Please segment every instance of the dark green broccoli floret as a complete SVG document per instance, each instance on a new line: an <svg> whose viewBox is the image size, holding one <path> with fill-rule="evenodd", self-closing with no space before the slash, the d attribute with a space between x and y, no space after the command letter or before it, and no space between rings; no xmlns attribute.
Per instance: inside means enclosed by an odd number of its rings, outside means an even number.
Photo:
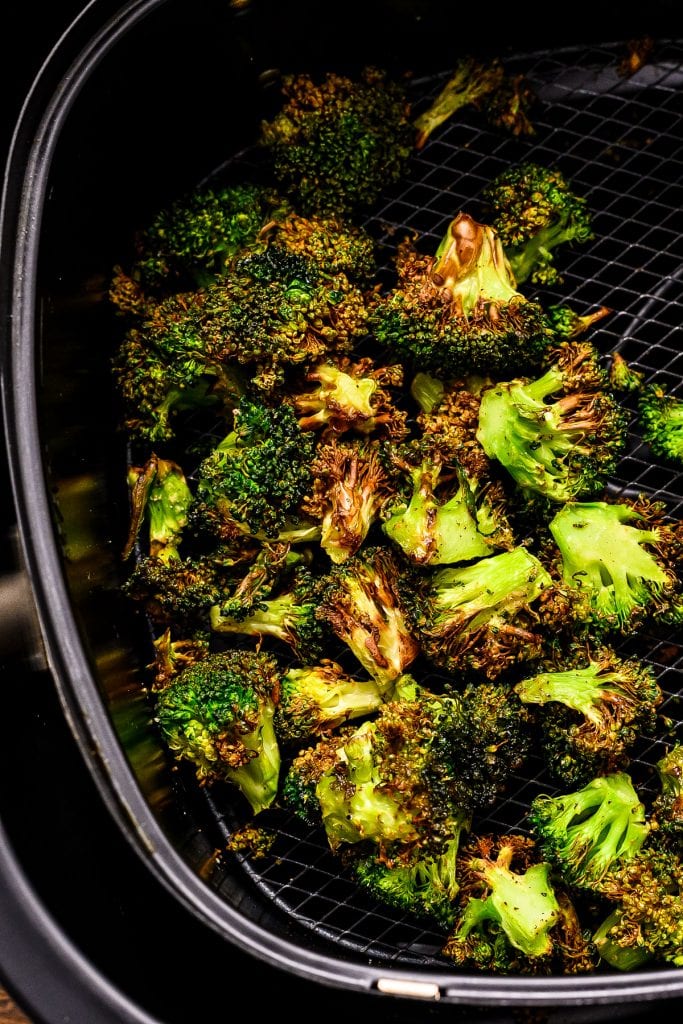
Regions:
<svg viewBox="0 0 683 1024"><path fill-rule="evenodd" d="M284 215L278 211L276 218L266 225L259 237L259 245L293 254L311 264L324 276L334 276L340 273L357 283L370 284L376 274L377 266L374 239L365 229L337 216L304 216L288 210Z"/></svg>
<svg viewBox="0 0 683 1024"><path fill-rule="evenodd" d="M535 379L520 378L496 384L484 390L481 397L477 437L488 457L498 460L521 490L559 502L599 495L616 466L625 444L628 419L625 412L609 392L607 376L600 370L593 347L585 343L565 342L550 354L552 365L543 375Z"/></svg>
<svg viewBox="0 0 683 1024"><path fill-rule="evenodd" d="M652 803L651 810L651 818L656 827L656 838L666 845L683 848L683 744L677 742L671 748L655 765L660 788Z"/></svg>
<svg viewBox="0 0 683 1024"><path fill-rule="evenodd" d="M127 473L131 505L131 523L123 554L124 559L130 554L144 522L148 528L145 547L145 553L166 562L180 557L178 549L188 520L188 512L194 497L184 472L180 466L171 460L161 459L153 454L143 466L131 466Z"/></svg>
<svg viewBox="0 0 683 1024"><path fill-rule="evenodd" d="M389 349L419 368L453 375L470 374L519 374L539 366L548 348L556 339L551 323L538 303L527 299L518 291L500 240L491 227L478 223L467 214L459 213L452 222L434 257L420 255L411 239L399 244L397 264L398 284L385 296L380 298L370 313L370 326L377 339Z"/></svg>
<svg viewBox="0 0 683 1024"><path fill-rule="evenodd" d="M603 305L590 314L578 314L570 307L565 304L557 304L547 306L547 316L558 338L566 340L573 340L587 332L593 325L612 313L612 309Z"/></svg>
<svg viewBox="0 0 683 1024"><path fill-rule="evenodd" d="M460 855L459 869L461 878L460 905L454 927L443 948L444 954L458 965L504 973L550 973L555 967L567 973L592 970L596 959L587 937L582 932L575 909L568 896L553 876L551 865L539 859L533 841L525 836L512 833L498 837L483 835L469 840Z"/></svg>
<svg viewBox="0 0 683 1024"><path fill-rule="evenodd" d="M675 566L680 557L680 541L674 528L666 523L663 504L642 499L621 501L568 502L551 520L549 528L560 552L562 577L572 599L575 622L597 637L612 633L628 633L647 619L673 624L683 621L683 604Z"/></svg>
<svg viewBox="0 0 683 1024"><path fill-rule="evenodd" d="M221 534L222 529L240 531L264 539L290 539L286 536L288 526L300 519L298 510L303 498L309 493L312 483L311 465L315 450L315 440L312 435L301 431L291 406L284 404L276 408L243 397L234 413L234 428L200 464L197 475L196 500L190 512L191 522L196 529L205 526L208 533Z"/></svg>
<svg viewBox="0 0 683 1024"><path fill-rule="evenodd" d="M276 180L303 214L315 213L355 215L370 208L384 188L399 180L405 171L412 148L412 133L409 118L409 107L403 87L380 69L367 67L355 79L331 71L317 79L306 73L284 75L282 82L283 104L272 119L262 123L262 143L269 152Z"/></svg>
<svg viewBox="0 0 683 1024"><path fill-rule="evenodd" d="M481 396L485 388L493 384L491 378L470 375L461 379L457 378L444 382L440 400L428 410L420 411L417 416L417 424L425 439L430 439L442 449L458 460L470 477L477 480L491 480L493 475L491 463L476 436L478 427Z"/></svg>
<svg viewBox="0 0 683 1024"><path fill-rule="evenodd" d="M612 389L617 392L631 393L640 391L643 387L644 375L642 372L635 369L632 364L628 363L618 352L612 352L609 370L609 378Z"/></svg>
<svg viewBox="0 0 683 1024"><path fill-rule="evenodd" d="M556 868L567 883L580 889L596 890L607 872L618 862L627 861L635 855L646 839L650 830L643 805L628 774L620 771L597 777L577 791L554 796L543 794L533 799L528 814L529 821L543 856Z"/></svg>
<svg viewBox="0 0 683 1024"><path fill-rule="evenodd" d="M369 675L378 682L382 692L386 692L419 654L419 645L412 633L398 586L401 567L393 552L376 545L362 547L352 558L331 567L317 614L339 639L345 643Z"/></svg>
<svg viewBox="0 0 683 1024"><path fill-rule="evenodd" d="M287 743L298 742L331 730L350 720L369 715L380 707L384 699L375 680L354 679L336 663L328 659L323 659L317 664L291 668L282 676L278 706L275 715L275 728L280 740Z"/></svg>
<svg viewBox="0 0 683 1024"><path fill-rule="evenodd" d="M675 463L683 464L683 400L671 394L660 384L651 384L643 387L639 397L638 412L638 419L643 438L655 455Z"/></svg>
<svg viewBox="0 0 683 1024"><path fill-rule="evenodd" d="M157 697L156 713L163 738L176 758L192 762L199 780L210 782L225 780L238 787L256 814L272 804L279 788L280 754L273 726L273 718L280 674L276 661L266 654L243 651L227 651L212 654L183 670Z"/></svg>
<svg viewBox="0 0 683 1024"><path fill-rule="evenodd" d="M537 558L524 547L488 556L468 565L438 569L420 585L406 589L407 600L411 599L412 612L423 653L436 665L456 675L465 671L481 672L493 680L513 664L538 657L542 648L544 627L542 623L544 595L552 590L553 579Z"/></svg>
<svg viewBox="0 0 683 1024"><path fill-rule="evenodd" d="M205 658L210 652L208 636L205 632L199 631L193 636L186 638L174 639L172 629L169 625L153 642L155 654L153 664L149 667L154 670L152 690L162 690L185 668Z"/></svg>
<svg viewBox="0 0 683 1024"><path fill-rule="evenodd" d="M585 784L599 774L627 767L630 751L639 737L654 730L657 709L663 698L653 668L636 658L622 658L607 646L591 652L579 650L574 657L561 660L563 667L543 671L516 684L515 691L524 704L540 706L541 754L556 782L570 786Z"/></svg>
<svg viewBox="0 0 683 1024"><path fill-rule="evenodd" d="M483 190L483 198L488 207L487 218L501 240L517 284L530 280L534 284L550 285L561 282L562 278L554 262L557 246L586 242L593 238L592 218L586 199L577 195L559 170L531 162L507 168Z"/></svg>

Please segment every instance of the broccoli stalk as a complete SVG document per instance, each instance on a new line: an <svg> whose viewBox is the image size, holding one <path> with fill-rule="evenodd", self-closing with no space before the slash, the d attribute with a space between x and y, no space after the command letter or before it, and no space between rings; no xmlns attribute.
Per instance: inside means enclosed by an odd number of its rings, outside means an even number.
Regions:
<svg viewBox="0 0 683 1024"><path fill-rule="evenodd" d="M328 659L322 659L318 664L302 667L292 667L282 676L279 700L275 715L275 729L281 741L287 743L298 742L337 728L347 721L372 714L380 707L384 699L375 680L359 680L350 676L336 663Z"/></svg>
<svg viewBox="0 0 683 1024"><path fill-rule="evenodd" d="M671 394L660 384L652 384L644 386L639 397L638 420L644 439L654 454L675 464L683 464L683 400Z"/></svg>

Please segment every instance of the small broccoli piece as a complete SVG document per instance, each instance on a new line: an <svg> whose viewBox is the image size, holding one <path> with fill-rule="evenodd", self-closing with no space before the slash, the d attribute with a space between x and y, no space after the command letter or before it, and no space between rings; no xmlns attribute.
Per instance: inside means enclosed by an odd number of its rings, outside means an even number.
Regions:
<svg viewBox="0 0 683 1024"><path fill-rule="evenodd" d="M613 312L612 308L602 305L591 314L578 314L570 307L565 304L555 304L547 307L547 315L552 327L559 339L573 340L584 334L594 325Z"/></svg>
<svg viewBox="0 0 683 1024"><path fill-rule="evenodd" d="M314 383L310 390L294 392L291 397L301 428L308 431L320 431L323 438L328 439L350 431L366 436L374 434L400 439L407 434L406 413L395 406L388 389L398 387L404 382L402 366L375 367L371 359L363 358L355 362L345 357L335 362L327 361L318 364L307 373L306 380Z"/></svg>
<svg viewBox="0 0 683 1024"><path fill-rule="evenodd" d="M377 264L374 239L365 229L337 216L314 216L306 217L289 210L284 215L280 213L263 229L259 237L261 245L295 255L313 266L324 276L343 274L351 281L364 285L370 285L376 274Z"/></svg>
<svg viewBox="0 0 683 1024"><path fill-rule="evenodd" d="M422 409L417 416L417 424L423 436L432 439L443 449L450 452L459 462L470 476L481 481L491 476L491 463L477 438L482 390L494 383L491 378L470 377L444 382L440 400L429 409Z"/></svg>
<svg viewBox="0 0 683 1024"><path fill-rule="evenodd" d="M651 819L656 828L656 836L663 844L683 849L683 744L675 743L667 753L656 762L655 767L661 788L652 802L651 811Z"/></svg>
<svg viewBox="0 0 683 1024"><path fill-rule="evenodd" d="M663 504L642 499L634 501L626 499L617 501L569 502L550 520L549 529L560 552L562 577L573 602L573 613L576 624L596 637L630 632L648 619L674 624L683 620L683 605L675 566L680 557L680 540L675 529L666 523Z"/></svg>
<svg viewBox="0 0 683 1024"><path fill-rule="evenodd" d="M315 450L315 437L301 431L291 407L286 404L273 408L243 396L234 414L234 428L202 461L197 472L196 499L189 515L194 528L220 535L223 528L228 534L241 531L255 537L276 540L291 539L286 536L288 525L300 519L298 508L312 485L311 465Z"/></svg>
<svg viewBox="0 0 683 1024"><path fill-rule="evenodd" d="M275 701L281 675L276 661L266 654L243 651L228 651L213 654L184 669L157 697L156 714L163 738L175 757L193 763L198 780L205 782L226 781L236 786L244 796L255 815L270 806L277 795L281 759L273 724Z"/></svg>
<svg viewBox="0 0 683 1024"><path fill-rule="evenodd" d="M612 967L622 970L634 970L650 960L679 967L683 966L683 864L678 853L646 845L629 859L618 863L603 877L599 888L600 894L616 906L595 931L593 938L601 957Z"/></svg>
<svg viewBox="0 0 683 1024"><path fill-rule="evenodd" d="M540 365L547 349L556 339L551 323L539 304L526 298L518 291L500 240L492 228L461 212L452 221L434 257L420 255L411 239L400 242L397 255L398 285L378 300L369 313L369 325L378 341L420 370L430 370L451 375L521 373Z"/></svg>
<svg viewBox="0 0 683 1024"><path fill-rule="evenodd" d="M281 742L288 743L299 742L332 730L353 719L370 715L380 707L384 699L375 680L361 680L351 677L335 662L329 659L322 659L318 664L290 668L282 677L278 704L275 715L275 730Z"/></svg>
<svg viewBox="0 0 683 1024"><path fill-rule="evenodd" d="M542 376L535 379L520 378L496 384L484 390L481 398L477 436L487 456L498 461L522 490L560 502L599 495L615 468L625 444L628 420L625 412L607 389L607 377L600 369L592 345L566 341L551 354L552 365Z"/></svg>
<svg viewBox="0 0 683 1024"><path fill-rule="evenodd" d="M383 189L399 180L405 172L412 149L412 136L407 98L403 87L378 68L366 67L355 79L329 71L317 80L310 74L287 74L282 79L283 104L273 118L262 123L261 140L271 159L275 178L284 192L292 198L302 214L335 214L353 216L366 211L375 203Z"/></svg>
<svg viewBox="0 0 683 1024"><path fill-rule="evenodd" d="M629 77L641 69L649 60L655 45L655 40L649 34L635 39L629 40L626 45L626 52L617 64L617 70L618 74L624 77Z"/></svg>
<svg viewBox="0 0 683 1024"><path fill-rule="evenodd" d="M171 626L168 626L153 642L155 651L154 662L149 666L154 672L152 687L154 691L162 690L185 668L205 658L210 652L209 642L207 636L201 633L189 638L173 639Z"/></svg>
<svg viewBox="0 0 683 1024"><path fill-rule="evenodd" d="M671 394L660 384L650 384L643 387L639 397L638 412L638 422L642 432L642 436L649 446L653 454L674 463L683 464L683 400Z"/></svg>
<svg viewBox="0 0 683 1024"><path fill-rule="evenodd" d="M310 558L306 549L301 550L293 549L289 542L264 542L251 562L246 572L238 581L235 587L221 596L220 603L222 616L238 619L244 619L259 610L264 600L268 599L276 587L281 588L290 577L295 567L308 565Z"/></svg>
<svg viewBox="0 0 683 1024"><path fill-rule="evenodd" d="M583 243L593 238L592 217L585 199L577 195L559 170L530 162L504 169L483 191L483 199L487 206L487 219L500 238L517 284L529 281L539 285L552 285L562 282L562 277L555 264L555 250L562 245Z"/></svg>
<svg viewBox="0 0 683 1024"><path fill-rule="evenodd" d="M636 658L622 658L607 646L592 651L579 651L565 662L565 667L541 672L516 684L515 691L523 704L540 706L541 753L555 781L562 785L575 786L585 784L599 774L605 774L627 767L630 753L638 737L654 730L657 709L662 700L662 693L652 668Z"/></svg>
<svg viewBox="0 0 683 1024"><path fill-rule="evenodd" d="M348 646L365 670L379 685L384 694L419 655L419 645L411 631L401 595L397 585L401 572L401 564L391 551L376 545L362 547L355 555L341 564L332 566L317 612L319 619L330 627L333 633Z"/></svg>
<svg viewBox="0 0 683 1024"><path fill-rule="evenodd" d="M220 600L210 608L210 629L216 634L255 637L259 642L265 637L270 637L288 646L301 662L316 661L323 653L326 637L325 625L317 614L321 591L325 583L305 567L297 566L285 581L281 589L276 589L268 599L261 599L253 604L237 605L236 601L228 601L225 610Z"/></svg>
<svg viewBox="0 0 683 1024"><path fill-rule="evenodd" d="M533 841L525 836L513 833L503 836L480 835L469 840L460 854L459 865L461 880L460 904L454 926L443 948L443 953L457 964L500 973L549 974L556 968L568 973L592 970L596 959L589 941L580 927L575 909L567 894L552 876L551 864L539 859Z"/></svg>
<svg viewBox="0 0 683 1024"><path fill-rule="evenodd" d="M249 822L232 831L225 846L225 852L245 855L253 860L260 860L270 855L277 837L275 830Z"/></svg>
<svg viewBox="0 0 683 1024"><path fill-rule="evenodd" d="M542 618L544 593L552 589L553 579L537 558L522 546L477 560L469 565L439 569L425 579L422 586L411 588L412 600L410 605L422 651L433 664L455 674L472 671L482 672L492 680L513 665L540 656L543 642Z"/></svg>
<svg viewBox="0 0 683 1024"><path fill-rule="evenodd" d="M171 460L160 459L154 453L143 466L130 466L127 475L131 507L131 522L123 554L124 560L131 554L144 522L148 524L148 536L146 540L146 553L164 562L179 558L179 547L188 519L188 510L194 498L184 472L180 466Z"/></svg>
<svg viewBox="0 0 683 1024"><path fill-rule="evenodd" d="M365 439L339 442L333 438L329 443L322 442L317 449L311 468L314 482L311 494L302 501L302 513L321 523L320 546L334 563L342 563L355 554L365 540L373 524L378 518L391 491L389 478L383 466L376 443Z"/></svg>
<svg viewBox="0 0 683 1024"><path fill-rule="evenodd" d="M635 790L630 776L621 770L594 779L576 791L554 796L542 793L531 802L528 819L543 856L556 868L567 883L579 889L596 890L607 872L618 862L624 862L635 856L647 837L651 827L646 819L644 806Z"/></svg>
<svg viewBox="0 0 683 1024"><path fill-rule="evenodd" d="M640 391L643 386L644 374L636 369L630 364L617 352L612 352L609 370L609 379L612 389L617 392L632 393Z"/></svg>
<svg viewBox="0 0 683 1024"><path fill-rule="evenodd" d="M506 517L504 501L490 488L469 477L455 458L449 458L432 434L395 450L390 455L395 468L408 483L386 501L382 513L382 530L393 543L400 547L409 560L418 565L453 564L487 556L502 548L512 546L511 531Z"/></svg>
<svg viewBox="0 0 683 1024"><path fill-rule="evenodd" d="M458 61L452 74L434 101L414 119L414 127L416 131L415 148L421 150L436 129L458 111L470 106L484 113L491 124L510 130L514 134L533 134L533 128L526 114L533 96L521 76L508 76L500 59L495 58L487 62L466 55Z"/></svg>

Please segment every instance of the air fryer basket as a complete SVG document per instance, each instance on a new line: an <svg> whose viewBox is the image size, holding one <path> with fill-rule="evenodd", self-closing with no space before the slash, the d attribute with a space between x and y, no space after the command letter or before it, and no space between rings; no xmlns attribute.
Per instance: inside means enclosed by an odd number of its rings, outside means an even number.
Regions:
<svg viewBox="0 0 683 1024"><path fill-rule="evenodd" d="M243 812L229 786L199 787L187 767L172 763L159 739L145 687L152 646L148 623L120 594L124 570L119 557L127 527L124 439L117 432L108 361L119 329L106 302L106 278L115 262L125 262L134 226L189 184L259 164L255 134L273 76L255 76L251 34L235 35L225 88L264 89L259 99L229 113L230 153L220 132L206 135L217 119L187 99L196 81L189 72L170 75L186 12L178 2L132 2L99 33L64 84L33 153L35 209L28 194L24 223L28 239L21 289L36 276L40 317L32 318L32 294L17 301L8 404L14 478L27 555L48 649L66 711L110 808L135 846L173 893L229 941L296 974L332 985L460 1003L560 1005L666 998L683 994L683 970L661 969L564 978L496 978L458 971L438 953L444 936L369 900L347 877L319 832L276 810L266 820L278 832L272 855L260 860L223 851ZM557 165L591 207L596 238L561 254L563 285L537 294L544 303L566 301L579 312L607 305L613 310L593 335L604 355L616 349L647 377L680 394L683 230L683 39L658 39L647 64L629 76L620 71L626 40L505 55L508 70L525 75L537 96L533 138L518 138L491 130L473 110L442 126L412 162L407 179L385 193L368 224L387 254L407 230L438 242L448 221L461 209L478 216L481 190L505 167L524 159ZM681 473L651 455L634 426L611 488L615 495L644 495L664 501L672 516L682 516ZM680 636L660 630L626 638L620 650L639 654L656 669L673 738L683 717L678 706L683 649ZM552 788L532 758L482 827L525 830L525 811L535 795ZM664 735L638 747L630 769L642 792L654 791L654 762L664 753ZM409 84L415 106L436 95L451 69L445 62L417 72ZM125 77L153 44L158 48L148 76L137 74L150 95L133 96ZM209 1L188 16L190 45L200 42L216 15ZM184 149L162 134L179 123L188 131ZM150 139L149 117L158 117L158 152ZM103 154L90 141L89 131L108 139ZM202 61L194 56L190 67L204 87ZM40 155L51 168L49 197ZM164 35L164 8L171 12L169 33ZM202 160L187 155L194 145Z"/></svg>

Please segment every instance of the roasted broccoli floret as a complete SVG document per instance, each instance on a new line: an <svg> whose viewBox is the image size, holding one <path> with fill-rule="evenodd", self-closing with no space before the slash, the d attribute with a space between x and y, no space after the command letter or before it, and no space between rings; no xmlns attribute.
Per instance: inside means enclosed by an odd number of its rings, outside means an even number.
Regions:
<svg viewBox="0 0 683 1024"><path fill-rule="evenodd" d="M411 562L422 566L460 563L492 554L497 550L512 547L512 536L506 514L504 498L495 488L470 477L455 457L449 458L448 451L430 434L417 441L393 449L390 458L396 471L400 474L397 494L386 501L382 513L382 530L404 553Z"/></svg>
<svg viewBox="0 0 683 1024"><path fill-rule="evenodd" d="M377 270L377 264L374 239L365 229L343 218L335 216L303 216L289 209L285 214L278 212L272 221L262 229L256 248L269 248L296 255L315 267L323 275L333 277L338 274L344 274L351 281L364 285L371 285Z"/></svg>
<svg viewBox="0 0 683 1024"><path fill-rule="evenodd" d="M262 123L261 140L269 154L276 180L301 213L356 215L368 210L378 198L382 190L403 177L412 148L412 135L409 104L403 87L378 68L367 67L355 78L332 72L316 77L305 73L284 75L282 81L283 104L273 118Z"/></svg>
<svg viewBox="0 0 683 1024"><path fill-rule="evenodd" d="M383 694L402 675L419 654L419 645L411 630L398 585L402 567L396 556L389 550L377 545L362 546L353 557L338 565L333 565L329 573L317 613L320 620L326 624L338 638L346 644L369 675L377 681Z"/></svg>
<svg viewBox="0 0 683 1024"><path fill-rule="evenodd" d="M593 348L587 343L565 342L551 354L552 365L543 375L535 379L521 378L496 384L484 390L481 397L477 438L489 458L498 460L521 490L559 502L598 496L615 468L625 444L628 419L625 412L609 391L607 377L600 369Z"/></svg>
<svg viewBox="0 0 683 1024"><path fill-rule="evenodd" d="M539 707L541 755L556 783L572 787L588 783L593 777L627 767L633 745L642 736L655 730L657 709L663 698L653 668L638 659L621 657L607 646L591 651L578 650L571 658L563 660L563 667L540 672L516 684L515 691L524 704Z"/></svg>
<svg viewBox="0 0 683 1024"><path fill-rule="evenodd" d="M551 576L536 557L524 547L519 547L489 556L467 565L437 569L420 584L406 588L421 648L426 657L437 666L457 675L463 672L480 672L493 680L512 665L539 657L542 649L544 627L542 622L544 595L552 591L553 583Z"/></svg>
<svg viewBox="0 0 683 1024"><path fill-rule="evenodd" d="M655 765L660 788L652 803L650 813L651 819L656 828L656 838L665 845L683 850L683 744L677 742L671 748Z"/></svg>
<svg viewBox="0 0 683 1024"><path fill-rule="evenodd" d="M554 331L560 340L573 340L583 335L594 325L613 312L611 308L603 305L593 312L588 314L580 314L565 304L548 305L546 312Z"/></svg>
<svg viewBox="0 0 683 1024"><path fill-rule="evenodd" d="M643 387L639 396L638 411L638 422L642 432L642 436L649 446L653 454L675 464L683 465L683 400L668 392L663 385L653 383Z"/></svg>
<svg viewBox="0 0 683 1024"><path fill-rule="evenodd" d="M210 652L208 635L202 631L189 638L173 639L172 629L169 625L153 642L155 654L154 661L149 667L154 672L152 686L153 691L163 689L185 668L205 658Z"/></svg>
<svg viewBox="0 0 683 1024"><path fill-rule="evenodd" d="M273 722L280 672L276 661L266 654L243 651L228 651L212 654L183 670L156 698L156 715L164 740L177 759L192 762L200 782L226 781L238 787L255 815L270 806L277 795L281 759Z"/></svg>
<svg viewBox="0 0 683 1024"><path fill-rule="evenodd" d="M640 391L643 387L644 375L641 371L636 370L632 364L628 363L621 354L615 351L611 355L609 370L609 379L612 389L617 392L632 393Z"/></svg>
<svg viewBox="0 0 683 1024"><path fill-rule="evenodd" d="M607 872L616 864L631 859L642 846L650 830L643 805L628 774L622 770L597 777L578 790L560 795L540 794L530 804L528 819L542 854L558 871L567 883L579 889L596 890Z"/></svg>
<svg viewBox="0 0 683 1024"><path fill-rule="evenodd" d="M514 134L533 134L534 130L527 114L534 98L529 87L521 76L508 76L500 59L496 58L486 62L471 56L465 56L458 61L453 72L434 101L414 119L414 127L416 131L415 148L421 150L435 130L458 111L471 106L484 114L490 123L508 129Z"/></svg>
<svg viewBox="0 0 683 1024"><path fill-rule="evenodd" d="M131 518L130 527L123 553L124 559L130 555L144 523L147 523L147 535L145 539L145 554L166 562L179 558L179 547L188 519L188 512L193 500L193 495L183 469L172 460L162 459L153 454L143 466L131 466L127 473L131 507Z"/></svg>
<svg viewBox="0 0 683 1024"><path fill-rule="evenodd" d="M590 970L595 966L596 959L589 940L580 927L577 914L567 894L553 877L551 865L540 859L532 840L522 835L512 833L502 836L481 835L467 841L459 858L459 868L462 882L455 926L444 945L443 953L457 964L504 974L515 973L532 974L549 973L558 968L567 974Z"/></svg>
<svg viewBox="0 0 683 1024"><path fill-rule="evenodd" d="M289 744L299 742L332 730L353 719L370 715L380 707L384 699L376 682L372 680L354 678L344 671L340 665L329 659L322 659L319 663L302 667L291 667L282 677L278 704L275 715L275 730L281 742Z"/></svg>
<svg viewBox="0 0 683 1024"><path fill-rule="evenodd" d="M549 529L559 550L564 584L572 598L573 612L576 624L595 637L630 632L648 619L673 624L683 621L683 606L676 564L680 558L680 540L675 529L667 523L663 503L644 500L622 499L617 501L569 502L550 520Z"/></svg>
<svg viewBox="0 0 683 1024"><path fill-rule="evenodd" d="M531 162L526 162L505 169L483 191L482 197L487 207L487 220L500 238L517 284L529 281L539 285L553 285L563 280L555 263L555 251L559 246L586 242L593 238L592 218L586 199L576 194L560 170Z"/></svg>
<svg viewBox="0 0 683 1024"><path fill-rule="evenodd" d="M292 408L286 404L271 408L243 396L234 413L234 428L202 461L198 469L195 500L189 514L193 529L220 536L242 532L261 539L282 540L295 539L288 532L289 526L300 521L299 506L310 490L313 480L311 466L315 450L315 438L300 429Z"/></svg>
<svg viewBox="0 0 683 1024"><path fill-rule="evenodd" d="M479 411L482 391L494 382L489 378L470 376L441 383L429 374L416 374L414 382L424 381L419 393L413 388L416 400L429 401L429 408L421 404L421 409L416 418L417 424L424 437L432 439L444 450L449 451L473 479L482 480L491 478L491 463L476 436L479 423ZM434 382L442 384L438 399ZM430 399L426 399L426 388L429 388Z"/></svg>
<svg viewBox="0 0 683 1024"><path fill-rule="evenodd" d="M444 238L433 257L420 254L411 239L400 242L397 258L397 286L377 300L369 315L369 324L376 338L389 350L421 370L431 370L451 375L476 374L519 374L539 365L548 348L556 339L551 323L538 303L527 299L518 291L500 240L492 228L461 212L451 222Z"/></svg>

